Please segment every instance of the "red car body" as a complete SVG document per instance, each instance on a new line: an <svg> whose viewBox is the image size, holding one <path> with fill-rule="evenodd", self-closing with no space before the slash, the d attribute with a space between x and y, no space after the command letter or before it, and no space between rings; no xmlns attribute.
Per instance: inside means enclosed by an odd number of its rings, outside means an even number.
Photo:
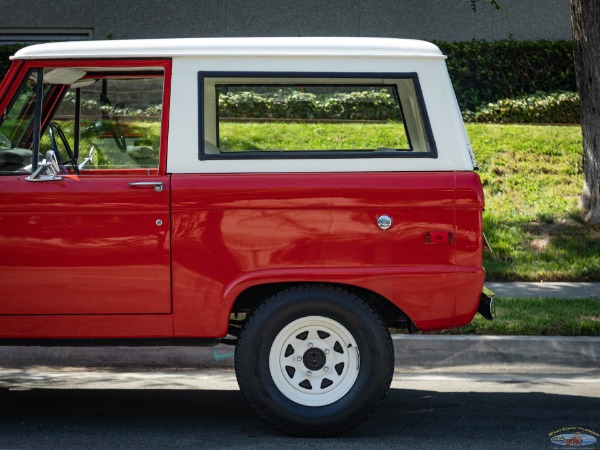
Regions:
<svg viewBox="0 0 600 450"><path fill-rule="evenodd" d="M242 392L268 422L289 433L317 436L342 433L362 422L386 395L393 371L393 346L388 327L427 331L467 325L478 311L491 320L493 300L483 292L482 254L486 242L482 231L483 191L466 133L440 50L428 43L385 39L281 38L273 39L207 39L46 44L19 50L0 90L0 343L30 344L33 340L69 346L79 340L143 346L147 342L207 344L236 342L236 369Z"/></svg>

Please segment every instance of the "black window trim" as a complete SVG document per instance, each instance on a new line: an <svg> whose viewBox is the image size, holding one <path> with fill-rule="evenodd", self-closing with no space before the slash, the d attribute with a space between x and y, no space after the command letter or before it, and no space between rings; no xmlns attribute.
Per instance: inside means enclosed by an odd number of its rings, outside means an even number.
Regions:
<svg viewBox="0 0 600 450"><path fill-rule="evenodd" d="M394 72L370 72L364 73L344 72L340 73L320 72L268 72L198 71L198 157L199 161L214 160L255 160L266 159L270 160L285 159L348 159L371 158L427 158L438 159L437 149L426 108L417 72L406 72L402 73ZM234 152L215 154L205 153L205 124L204 111L205 89L204 78L301 78L338 79L342 78L367 79L412 79L427 140L431 151L425 152L399 151L394 153L384 152L354 150L350 151L338 150L320 150L316 151L306 150L298 151L292 150L282 151ZM401 101L400 104L404 123L404 113ZM409 133L407 133L409 144L412 148Z"/></svg>

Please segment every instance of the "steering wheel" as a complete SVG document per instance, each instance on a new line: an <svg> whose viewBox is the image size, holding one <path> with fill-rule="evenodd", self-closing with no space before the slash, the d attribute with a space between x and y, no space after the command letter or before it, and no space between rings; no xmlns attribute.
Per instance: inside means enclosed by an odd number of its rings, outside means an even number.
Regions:
<svg viewBox="0 0 600 450"><path fill-rule="evenodd" d="M55 122L51 121L48 126L48 131L52 148L56 156L59 163L64 165L69 164L72 166L75 173L79 174L78 166L73 151L70 146L67 139L59 125ZM56 140L57 135L68 154L69 160L62 162L61 161Z"/></svg>
<svg viewBox="0 0 600 450"><path fill-rule="evenodd" d="M127 151L127 143L124 137L124 134L117 118L113 118L110 122L110 129L112 136L116 143L120 151L124 153Z"/></svg>

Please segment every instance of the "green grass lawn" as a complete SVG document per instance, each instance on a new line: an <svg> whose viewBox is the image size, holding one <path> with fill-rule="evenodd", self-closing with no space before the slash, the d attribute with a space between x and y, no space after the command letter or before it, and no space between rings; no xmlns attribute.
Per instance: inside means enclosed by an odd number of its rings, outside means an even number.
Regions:
<svg viewBox="0 0 600 450"><path fill-rule="evenodd" d="M496 319L492 321L487 321L477 314L472 322L466 326L439 332L441 334L511 335L588 336L600 336L600 298L570 300L501 298L496 300Z"/></svg>
<svg viewBox="0 0 600 450"><path fill-rule="evenodd" d="M581 127L570 126L478 125L471 124L467 126L480 168L480 173L486 196L486 210L484 214L484 229L493 249L493 254L485 253L484 260L488 280L571 281L600 281L600 227L589 226L582 219L577 206L583 183L581 161Z"/></svg>
<svg viewBox="0 0 600 450"><path fill-rule="evenodd" d="M373 149L380 147L384 147L405 149L409 147L402 123L376 123L372 124L358 123L281 123L223 122L220 126L220 148L225 151L268 150L322 150L335 149L340 150Z"/></svg>

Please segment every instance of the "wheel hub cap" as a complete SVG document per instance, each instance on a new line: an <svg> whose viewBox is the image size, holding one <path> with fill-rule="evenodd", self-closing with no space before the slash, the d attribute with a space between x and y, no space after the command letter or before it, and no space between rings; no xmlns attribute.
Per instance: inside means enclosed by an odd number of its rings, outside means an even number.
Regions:
<svg viewBox="0 0 600 450"><path fill-rule="evenodd" d="M323 350L319 348L310 348L304 353L303 360L304 364L307 369L313 371L317 371L321 369L325 366L326 360L326 356Z"/></svg>
<svg viewBox="0 0 600 450"><path fill-rule="evenodd" d="M356 341L347 329L337 321L321 316L307 316L294 321L282 329L274 339L269 356L269 367L272 378L279 391L287 398L299 404L307 406L322 406L330 404L342 398L352 387L357 380L360 366L360 357Z"/></svg>

